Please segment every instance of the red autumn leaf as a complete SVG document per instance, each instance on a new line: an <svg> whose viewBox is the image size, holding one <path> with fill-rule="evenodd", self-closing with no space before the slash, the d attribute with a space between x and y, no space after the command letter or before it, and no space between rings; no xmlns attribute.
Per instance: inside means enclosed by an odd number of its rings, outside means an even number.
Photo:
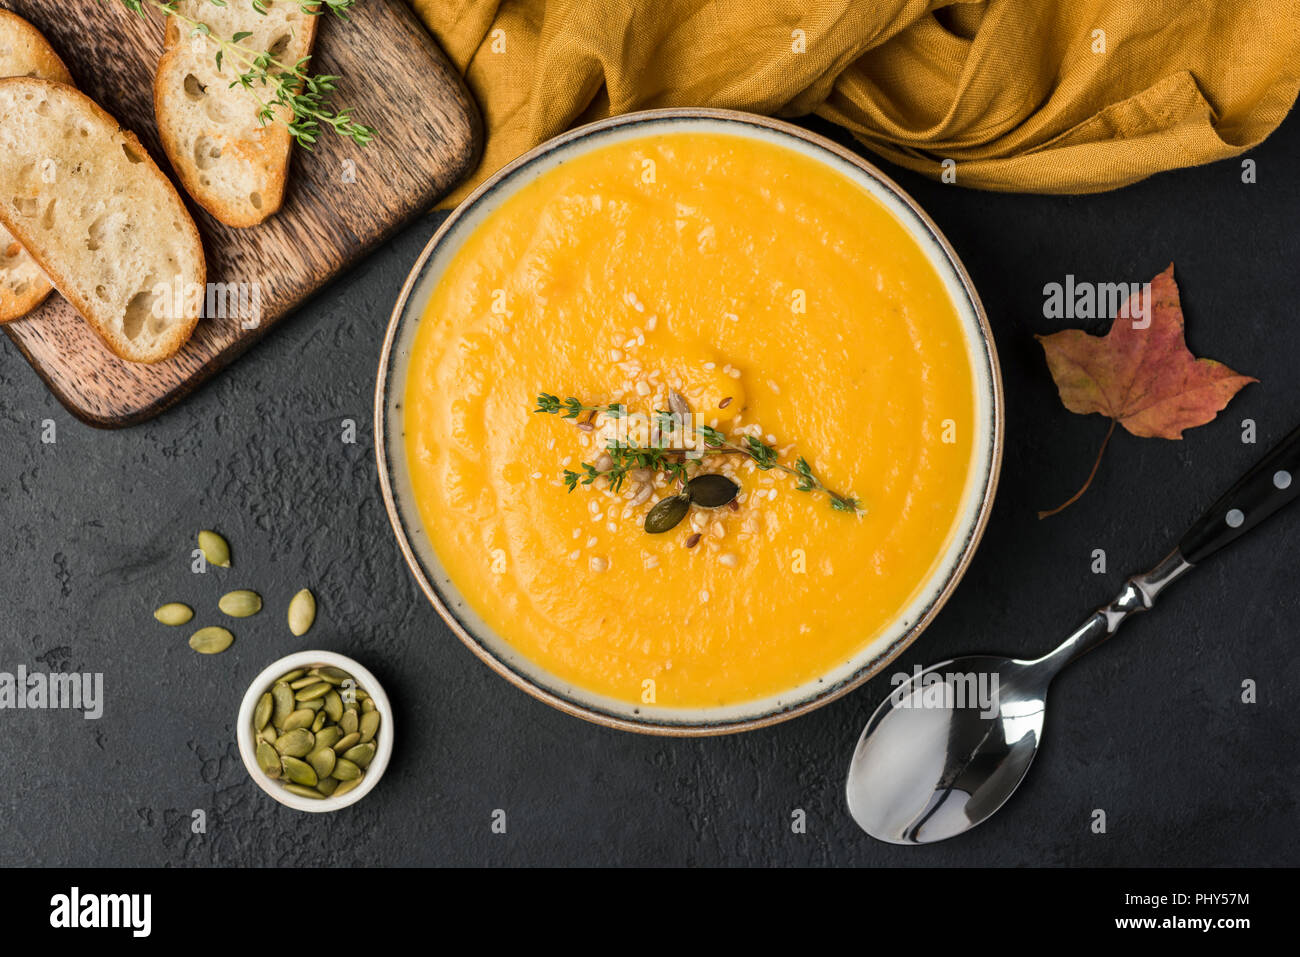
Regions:
<svg viewBox="0 0 1300 957"><path fill-rule="evenodd" d="M1211 422L1241 388L1257 379L1239 374L1216 360L1194 357L1186 348L1179 294L1171 265L1150 283L1149 309L1144 309L1142 293L1134 294L1104 337L1073 329L1037 338L1043 347L1050 370L1066 409L1079 414L1099 413L1113 420L1090 475L1081 490L1057 509L1039 513L1040 519L1067 507L1085 492L1096 473L1102 455L1117 423L1135 436L1181 439L1184 430Z"/></svg>

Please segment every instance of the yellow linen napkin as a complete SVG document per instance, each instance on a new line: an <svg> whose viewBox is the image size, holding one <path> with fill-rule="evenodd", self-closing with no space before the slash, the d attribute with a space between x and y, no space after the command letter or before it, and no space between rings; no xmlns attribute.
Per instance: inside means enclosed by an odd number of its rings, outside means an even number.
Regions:
<svg viewBox="0 0 1300 957"><path fill-rule="evenodd" d="M484 114L487 136L482 164L443 205L454 205L488 175L524 151L580 122L638 109L674 106L724 107L783 116L816 114L848 128L867 147L899 165L966 186L1005 191L1084 193L1116 188L1161 171L1234 156L1258 144L1282 121L1300 90L1300 0L832 0L721 2L702 0L411 0L416 10L464 75Z"/></svg>

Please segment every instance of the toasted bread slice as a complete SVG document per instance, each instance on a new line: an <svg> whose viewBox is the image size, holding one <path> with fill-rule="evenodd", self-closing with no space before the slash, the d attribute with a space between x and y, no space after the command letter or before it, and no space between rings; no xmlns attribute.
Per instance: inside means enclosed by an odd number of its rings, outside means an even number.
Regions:
<svg viewBox="0 0 1300 957"><path fill-rule="evenodd" d="M292 112L279 106L274 121L263 124L259 118L259 99L270 99L271 88L230 86L245 67L228 54L218 69L212 44L206 38L186 36L175 18L168 19L165 52L159 63L154 86L155 111L162 144L186 191L207 211L226 225L245 228L262 222L281 208L293 141L288 126ZM214 35L225 38L248 34L239 44L254 52L268 51L282 64L294 64L311 53L318 18L289 0L264 4L268 12L259 15L248 2L215 6L208 0L179 0L180 13L206 23Z"/></svg>
<svg viewBox="0 0 1300 957"><path fill-rule="evenodd" d="M31 76L68 84L74 82L65 65L38 30L22 18L0 8L0 77L17 76ZM21 317L41 303L53 288L42 270L7 230L0 228L0 324Z"/></svg>
<svg viewBox="0 0 1300 957"><path fill-rule="evenodd" d="M0 221L26 249L56 287L121 358L137 362L158 362L174 354L191 334L198 318L205 292L206 268L200 236L177 191L152 161L138 139L75 87L25 77L0 79Z"/></svg>

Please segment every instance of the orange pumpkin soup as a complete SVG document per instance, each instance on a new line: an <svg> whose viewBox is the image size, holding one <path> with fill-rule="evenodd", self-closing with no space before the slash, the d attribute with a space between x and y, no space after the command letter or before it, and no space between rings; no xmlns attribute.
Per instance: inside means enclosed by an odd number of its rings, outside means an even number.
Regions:
<svg viewBox="0 0 1300 957"><path fill-rule="evenodd" d="M847 663L893 623L932 573L955 533L974 453L975 387L960 315L925 251L886 206L850 179L809 156L770 142L722 133L680 132L644 136L591 150L542 174L491 212L448 263L416 333L405 393L405 443L413 488L430 541L451 580L487 625L524 656L567 683L623 701L686 708L730 705L784 693ZM680 488L662 471L633 471L616 491L602 478L569 492L562 473L609 465L602 455L621 422L603 413L571 419L534 412L540 392L649 416L668 408L675 390L698 419L742 446L752 436L791 467L804 456L826 487L858 501L859 513L836 511L825 493L797 490L798 478L735 454L681 460L689 475L722 470L741 486L734 507L692 508L678 526L658 535L642 528L651 507Z"/></svg>

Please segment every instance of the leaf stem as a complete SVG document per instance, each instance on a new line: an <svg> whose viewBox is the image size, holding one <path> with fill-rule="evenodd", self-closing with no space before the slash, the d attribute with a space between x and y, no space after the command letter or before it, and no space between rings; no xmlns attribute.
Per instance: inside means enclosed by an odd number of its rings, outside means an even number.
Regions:
<svg viewBox="0 0 1300 957"><path fill-rule="evenodd" d="M1111 419L1111 424L1104 438L1091 471L1083 485L1076 493L1063 503L1055 508L1037 513L1039 520L1057 514L1078 500L1090 486L1097 473L1102 457L1115 430L1117 423L1116 419Z"/></svg>

